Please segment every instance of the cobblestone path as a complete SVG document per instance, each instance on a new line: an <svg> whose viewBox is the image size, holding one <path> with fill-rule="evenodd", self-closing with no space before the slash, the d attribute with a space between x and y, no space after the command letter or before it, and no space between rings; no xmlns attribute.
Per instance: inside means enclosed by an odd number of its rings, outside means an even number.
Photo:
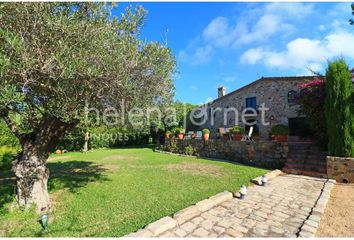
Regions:
<svg viewBox="0 0 354 240"><path fill-rule="evenodd" d="M269 181L267 187L258 186L254 186L249 189L246 199L242 200L234 198L214 207L198 216L172 229L157 235L161 237L296 237L299 229L307 218L319 197L322 189L326 180L322 179L292 175L283 175ZM316 226L320 220L315 218L311 220Z"/></svg>

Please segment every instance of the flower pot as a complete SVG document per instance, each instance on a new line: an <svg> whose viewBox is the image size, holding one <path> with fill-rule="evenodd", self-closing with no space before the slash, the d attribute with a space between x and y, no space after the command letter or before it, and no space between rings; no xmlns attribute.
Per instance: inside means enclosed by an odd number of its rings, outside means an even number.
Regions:
<svg viewBox="0 0 354 240"><path fill-rule="evenodd" d="M243 135L241 134L233 134L233 140L236 141L241 141Z"/></svg>
<svg viewBox="0 0 354 240"><path fill-rule="evenodd" d="M225 140L230 140L230 136L228 134L224 134L223 136L222 134L222 139Z"/></svg>
<svg viewBox="0 0 354 240"><path fill-rule="evenodd" d="M184 134L179 134L177 135L178 139L184 139Z"/></svg>
<svg viewBox="0 0 354 240"><path fill-rule="evenodd" d="M206 141L207 140L209 140L209 134L203 133L202 135L202 139Z"/></svg>
<svg viewBox="0 0 354 240"><path fill-rule="evenodd" d="M192 139L195 139L197 136L198 135L194 132L191 136Z"/></svg>
<svg viewBox="0 0 354 240"><path fill-rule="evenodd" d="M288 136L286 135L275 135L274 138L275 141L278 142L287 142L288 140Z"/></svg>

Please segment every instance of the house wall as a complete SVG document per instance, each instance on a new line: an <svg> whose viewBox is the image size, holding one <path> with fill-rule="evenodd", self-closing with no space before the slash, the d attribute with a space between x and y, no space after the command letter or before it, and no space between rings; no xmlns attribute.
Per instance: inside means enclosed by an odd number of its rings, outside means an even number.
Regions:
<svg viewBox="0 0 354 240"><path fill-rule="evenodd" d="M298 91L298 85L308 80L308 78L292 78L295 80L287 80L281 79L277 80L276 78L271 80L259 80L250 85L235 92L224 96L224 97L217 99L206 105L208 114L211 111L208 109L214 109L219 107L223 109L229 109L233 107L237 109L241 115L242 110L246 107L246 98L251 97L256 97L257 106L260 106L263 102L268 109L270 110L265 112L265 121L270 124L267 126L261 124L261 117L258 113L257 122L257 127L258 125L261 139L266 139L269 137L269 133L272 126L278 124L283 124L288 125L288 118L294 118L299 116L298 112L299 106L297 105L288 103L288 94L290 90ZM238 124L244 127L240 115L235 121L236 116L233 112L227 114L227 120L225 125L224 123L224 113L218 111L215 114L214 122L213 126L210 117L207 122L201 127L211 129L211 138L216 138L217 130L222 127L232 127L237 124Z"/></svg>

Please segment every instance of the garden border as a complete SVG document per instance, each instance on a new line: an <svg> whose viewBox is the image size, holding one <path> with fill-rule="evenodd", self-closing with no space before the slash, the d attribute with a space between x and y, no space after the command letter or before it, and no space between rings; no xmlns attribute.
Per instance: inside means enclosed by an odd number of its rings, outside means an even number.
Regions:
<svg viewBox="0 0 354 240"><path fill-rule="evenodd" d="M320 224L321 218L325 210L327 204L330 198L331 192L334 186L335 180L333 179L327 179L327 180L324 184L319 197L311 211L307 219L300 228L300 229L297 235L299 237L314 238L318 229Z"/></svg>
<svg viewBox="0 0 354 240"><path fill-rule="evenodd" d="M171 216L167 216L160 218L160 219L149 224L143 228L137 231L124 236L125 237L155 237L179 225L181 225L190 220L198 216L216 206L235 197L239 194L235 192L224 191L210 197L206 199L200 201L195 204L178 211ZM275 170L267 173L266 175L269 180L274 178L283 173L279 170ZM252 183L258 184L255 179L259 179L262 177L260 176L251 180ZM253 188L252 184L249 188Z"/></svg>

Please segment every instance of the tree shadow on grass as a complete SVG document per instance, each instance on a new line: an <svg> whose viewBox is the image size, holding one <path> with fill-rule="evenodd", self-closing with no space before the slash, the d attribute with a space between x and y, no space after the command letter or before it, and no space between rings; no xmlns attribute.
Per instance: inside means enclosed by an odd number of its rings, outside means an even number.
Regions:
<svg viewBox="0 0 354 240"><path fill-rule="evenodd" d="M84 186L91 182L103 181L107 181L109 179L103 173L107 170L101 165L97 165L92 162L84 161L67 161L65 162L53 162L47 163L50 173L48 184L48 189L50 192L61 189L65 188L72 192L74 192L79 188ZM9 171L1 172L0 179L0 212L5 211L4 206L6 204L13 201L16 193L15 187L16 183L15 178L13 173Z"/></svg>
<svg viewBox="0 0 354 240"><path fill-rule="evenodd" d="M46 165L50 170L50 177L48 183L48 187L49 191L53 191L65 188L72 192L74 192L79 188L84 186L91 182L103 181L107 181L109 179L103 173L107 170L101 165L97 165L92 162L84 161L68 161L64 162L51 162Z"/></svg>

